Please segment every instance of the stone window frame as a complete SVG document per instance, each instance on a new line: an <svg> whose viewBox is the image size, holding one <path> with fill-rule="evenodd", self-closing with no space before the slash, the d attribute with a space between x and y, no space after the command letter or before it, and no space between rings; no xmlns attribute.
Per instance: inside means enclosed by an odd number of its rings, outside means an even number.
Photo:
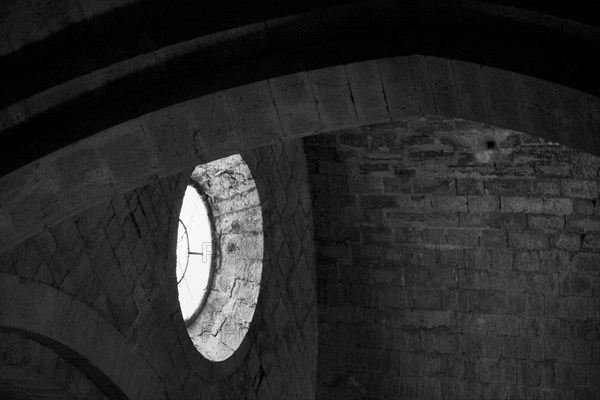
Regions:
<svg viewBox="0 0 600 400"><path fill-rule="evenodd" d="M265 253L263 213L260 197L250 169L241 156L237 154L197 166L191 174L188 185L193 186L205 203L211 227L212 245L211 269L208 286L203 300L194 315L184 322L194 352L205 362L218 364L231 363L235 361L237 354L245 352L243 343L248 341L248 334L255 318L260 292L260 284ZM257 229L247 230L255 224Z"/></svg>

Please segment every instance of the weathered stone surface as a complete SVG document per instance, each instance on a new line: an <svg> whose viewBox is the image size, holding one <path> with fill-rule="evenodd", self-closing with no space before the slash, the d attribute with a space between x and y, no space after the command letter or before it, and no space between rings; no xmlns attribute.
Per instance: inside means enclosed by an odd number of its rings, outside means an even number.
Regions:
<svg viewBox="0 0 600 400"><path fill-rule="evenodd" d="M599 160L513 132L495 132L456 120L424 120L350 133L343 132L305 140L315 212L318 245L317 249L320 327L318 392L325 399L340 393L360 370L362 394L376 398L405 396L400 386L382 388L386 378L410 382L415 388L411 396L423 394L429 398L505 398L510 395L529 397L549 393L559 397L564 389L596 387L583 376L596 370L598 362L593 350L597 343L597 328L582 328L597 323L597 299L600 292L599 222L594 204L597 200L597 180L574 178L599 167ZM424 386L443 389L447 396L418 389ZM552 159L571 160L567 168L547 162ZM488 150L486 140L494 136L496 149ZM537 149L524 156L526 145ZM349 158L343 153L351 146L353 153ZM506 103L506 114L514 106ZM346 355L352 355L352 362L345 360Z"/></svg>
<svg viewBox="0 0 600 400"><path fill-rule="evenodd" d="M230 239L236 243L236 257L222 260L242 270L244 279L215 279L215 287L222 283L226 294L222 306L231 308L233 319L222 318L222 310L217 303L211 305L221 318L211 326L219 343L234 348L242 342L247 344L222 363L210 363L196 351L178 309L174 254L169 231L173 229L183 190L189 181L189 172L155 180L135 190L111 199L43 231L0 257L2 272L29 285L49 286L63 297L81 303L81 310L92 309L95 316L78 318L91 335L77 336L81 331L51 318L72 307L49 298L28 312L2 298L2 310L10 310L11 315L43 328L47 319L55 331L68 333L70 348L75 343L114 379L131 398L163 398L166 392L171 398L193 398L205 389L206 381L220 375L221 380L208 385L212 393L221 393L226 398L243 398L260 383L260 390L279 393L279 398L311 398L315 394L316 378L317 330L313 231L304 152L299 141L243 153L247 164L229 163L230 175L217 168L198 170L195 176L214 201L215 216L221 223L223 243ZM161 377L156 379L138 363L132 363L131 353L142 356ZM112 330L128 343L114 347L116 341L101 335ZM99 387L93 382L86 385L92 399ZM98 164L85 165L75 173L94 171ZM53 377L58 367L48 366L47 374ZM106 162L110 164L113 154L106 147ZM189 382L203 382L202 388ZM229 198L236 204L224 205Z"/></svg>
<svg viewBox="0 0 600 400"><path fill-rule="evenodd" d="M306 187L306 171L296 146L271 146L255 160L266 187L260 198L268 212L269 275L260 329L249 332L249 350L236 358L237 372L222 379L229 367L191 366L175 300L163 294L176 291L166 249L175 230L168 222L176 212L178 191L188 179L165 178L201 162L236 152L342 127L355 131L338 139L340 152L321 141L315 159L328 158L311 166L320 219L315 229L324 266L318 275L333 306L324 313L322 359L331 368L321 375L325 387L337 387L338 393L318 392L322 398L488 398L599 399L598 276L596 254L600 248L597 191L598 163L537 141L505 140L502 132L484 127L485 138L473 134L481 129L461 122L467 136L432 138L434 132L456 133L453 123L417 121L423 115L458 117L524 131L600 155L600 107L595 50L599 36L596 6L567 7L482 1L261 2L221 2L113 0L13 0L0 2L0 61L7 77L3 83L0 129L7 142L1 168L7 172L26 165L14 175L0 179L0 270L77 298L106 317L132 344L94 347L130 398L314 398L314 365L316 334L311 197ZM2 334L0 361L41 370L69 393L45 393L47 397L118 398L108 385L84 383L95 371L83 373L32 340ZM238 235L253 234L252 223L223 216L228 243L257 257L257 240L242 241ZM397 140L394 134L376 135L382 128L358 129L391 117L417 134ZM153 378L129 356L131 348L143 355L161 375ZM240 200L214 206L224 216L245 204ZM243 282L223 287L253 294L255 286ZM68 301L56 303L48 319L72 308ZM336 165L369 158L350 173ZM141 122L146 129L139 138L124 125ZM473 337L471 354L466 354L466 333ZM85 325L103 331L97 318ZM227 191L228 178L215 187ZM59 318L51 329L64 329ZM380 309L379 301L398 313Z"/></svg>

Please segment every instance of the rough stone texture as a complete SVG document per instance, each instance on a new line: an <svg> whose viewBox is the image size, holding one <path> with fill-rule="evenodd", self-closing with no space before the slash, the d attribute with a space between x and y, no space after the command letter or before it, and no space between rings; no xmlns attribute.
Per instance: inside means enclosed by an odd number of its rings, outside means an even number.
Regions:
<svg viewBox="0 0 600 400"><path fill-rule="evenodd" d="M200 165L194 169L191 179L210 205L213 234L213 240L221 244L208 247L203 244L202 251L212 253L213 269L209 292L202 310L191 323L186 324L190 337L203 356L213 361L222 361L230 357L240 345L247 333L257 304L264 261L263 220L259 194L251 172L244 160L238 154L208 163Z"/></svg>
<svg viewBox="0 0 600 400"><path fill-rule="evenodd" d="M175 269L174 229L178 226L176 213L189 178L189 172L161 179L90 209L49 228L18 246L0 255L0 272L53 286L95 310L124 336L133 350L145 358L164 384L167 393L153 393L156 398L214 398L305 399L314 397L316 381L316 302L311 207L302 143L298 141L266 147L243 155L256 182L263 211L265 255L259 300L251 328L239 352L218 367L199 356L188 335L178 309ZM124 369L121 374L132 379L139 371Z"/></svg>
<svg viewBox="0 0 600 400"><path fill-rule="evenodd" d="M260 297L256 312L260 318L257 322L257 342L264 345L257 347L257 355L261 365L255 369L249 364L247 370L257 375L252 375L252 382L258 386L257 398L288 399L314 399L316 388L317 337L317 323L315 257L311 201L308 184L308 173L301 140L289 143L273 145L248 154L243 154L255 178L263 209L263 220L265 236L265 261L261 286L262 297ZM253 394L239 390L235 395L215 398L252 398ZM255 353L251 350L249 358Z"/></svg>
<svg viewBox="0 0 600 400"><path fill-rule="evenodd" d="M261 177L276 185L274 200L263 205L278 214L267 224L273 245L267 260L277 264L267 286L266 310L256 316L268 326L250 331L236 359L216 367L192 357L172 300L163 301L162 290L174 292L163 264L171 262L164 251L173 232L161 218L173 217L173 196L178 197L186 179L161 184L188 167L230 154L341 128L358 129L386 121L414 121L425 114L467 119L522 131L600 155L600 65L594 56L600 42L599 7L527 0L369 1L309 0L301 2L262 1L116 0L9 0L0 2L0 69L5 78L0 87L0 249L3 271L0 282L0 316L14 316L25 307L7 293L49 294L35 311L37 316L50 309L58 291L74 300L59 303L37 328L64 322L54 316L71 313L70 305L97 310L158 370L172 397L220 397L301 395L315 386L295 378L310 371L316 348L296 345L313 339L314 293L302 265L311 265L311 246L297 198L306 210L306 190L294 188L279 171L285 161L269 163L260 157ZM510 165L494 164L492 175L520 177L488 184L488 174L471 190L462 176L426 179L383 169L385 162L375 158L351 187L373 190L361 197L348 193L337 163L327 163L332 148L324 150L322 174L337 177L326 184L338 195L332 215L351 208L358 211L345 216L366 225L325 228L336 240L325 244L322 252L345 266L359 261L365 266L382 255L398 261L409 256L389 249L424 248L413 263L431 265L427 250L479 248L510 248L517 289L510 297L498 275L458 273L456 279L468 281L466 303L470 312L526 313L531 319L541 308L549 320L586 320L598 306L596 284L582 281L597 274L600 220L596 217L596 190L589 177L574 178L569 162L534 163L532 171L510 171ZM564 344L569 356L539 365L537 357L521 359L509 355L524 353L518 345L498 352L497 338L469 341L449 327L447 338L436 338L435 332L418 333L419 346L432 354L447 354L458 345L477 357L468 389L469 397L587 398L590 391L569 391L572 385L588 385L598 373L598 347L591 346L591 364L572 362L586 352L577 344ZM348 287L336 280L325 291L325 300L349 297L352 304L382 304L393 309L410 306L443 311L450 301L436 290L446 279L434 274L432 286L417 287L411 301L387 287L374 296L365 279ZM439 380L432 371L411 375L394 384L405 397L464 397L464 380ZM114 345L101 360L130 387L153 390L139 381L141 370L111 358L117 352L122 361L130 346ZM568 258L575 278L560 283L555 299L535 296L549 288L544 267ZM415 161L449 156L436 145L403 155ZM555 178L532 190L512 183L542 173ZM291 338L277 344L277 354L252 350L268 348L284 334ZM483 257L483 265L505 265L495 253ZM455 260L441 251L434 256L452 265ZM577 337L577 328L550 337ZM370 329L360 328L359 340L370 340ZM246 375L230 375L247 361ZM299 341L295 329L308 313ZM159 347L148 352L140 337ZM339 343L351 343L353 335L339 336ZM515 375L516 390L503 381ZM280 360L303 360L285 368ZM283 157L298 165L298 158L286 153ZM584 331L597 336L597 324ZM204 376L222 384L206 385ZM166 212L155 209L171 203ZM397 210L388 216L380 210Z"/></svg>
<svg viewBox="0 0 600 400"><path fill-rule="evenodd" d="M459 120L424 120L349 130L304 139L313 196L317 248L319 320L318 398L478 399L483 398L522 399L541 398L599 399L597 371L600 363L600 269L600 229L597 205L600 159L516 132L501 130Z"/></svg>
<svg viewBox="0 0 600 400"><path fill-rule="evenodd" d="M63 398L67 396L77 399L108 400L101 389L92 382L84 373L51 349L16 333L1 331L0 336L0 372L0 395L4 395L9 399L12 394L16 399L20 399L19 395L33 399ZM8 371L3 368L19 367L25 370L17 377L8 375ZM15 385L14 381L19 381L21 385ZM54 383L57 387L53 387L47 383Z"/></svg>
<svg viewBox="0 0 600 400"><path fill-rule="evenodd" d="M197 97L135 117L122 123L108 123L104 130L28 164L12 164L8 158L0 167L0 250L15 246L40 231L43 226L54 225L84 209L107 200L117 193L125 193L158 177L168 176L196 165L199 159L210 161L223 156L323 132L366 126L388 120L416 120L423 114L460 118L471 117L469 108L457 107L457 102L484 104L488 112L477 117L477 121L520 131L527 127L530 134L545 137L595 153L595 103L580 116L581 110L571 107L561 113L560 125L551 132L546 128L557 123L554 113L541 113L534 100L521 96L525 82L552 96L567 89L563 86L533 78L517 79L520 75L510 71L430 56L411 55L329 67L257 82ZM473 77L484 89L471 92L466 99L457 99L465 75L472 75L473 67L478 71ZM582 92L572 92L570 96L575 103L593 102L594 97ZM590 129L584 134L576 130L571 133L571 120L581 119ZM19 160L26 162L34 154L29 149ZM4 165L14 165L12 170L1 170ZM148 98L163 98L163 94L157 94ZM65 168L66 164L80 168ZM80 163L89 160L85 167Z"/></svg>

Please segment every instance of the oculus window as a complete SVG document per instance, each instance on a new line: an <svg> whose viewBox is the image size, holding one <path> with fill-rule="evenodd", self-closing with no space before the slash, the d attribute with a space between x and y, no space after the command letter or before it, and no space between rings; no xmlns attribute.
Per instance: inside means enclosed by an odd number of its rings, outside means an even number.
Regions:
<svg viewBox="0 0 600 400"><path fill-rule="evenodd" d="M179 219L177 239L177 281L180 306L184 321L188 322L202 307L205 299L211 274L212 248L212 231L208 213L207 206L196 188L192 185L188 185L185 192Z"/></svg>
<svg viewBox="0 0 600 400"><path fill-rule="evenodd" d="M190 339L200 354L209 360L217 362L230 358L241 344L250 328L259 295L263 261L263 222L259 194L249 168L240 155L235 155L197 166L193 172L183 198L177 234L177 255L176 276L180 308Z"/></svg>

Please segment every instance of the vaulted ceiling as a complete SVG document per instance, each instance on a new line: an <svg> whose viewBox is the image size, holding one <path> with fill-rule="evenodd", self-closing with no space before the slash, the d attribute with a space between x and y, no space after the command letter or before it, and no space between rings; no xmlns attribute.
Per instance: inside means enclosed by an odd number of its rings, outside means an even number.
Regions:
<svg viewBox="0 0 600 400"><path fill-rule="evenodd" d="M266 146L280 152L269 165L286 165L284 152L298 154L297 139L319 134L429 118L456 118L526 133L600 156L600 62L595 57L600 46L600 9L594 4L571 2L457 0L445 1L258 1L116 0L109 2L89 0L12 1L0 3L0 252L16 251L60 224L72 224L79 214L99 209L121 197L167 197L181 190L181 175L200 163L237 153L264 155ZM289 185L288 177L273 178L265 171L265 179ZM298 214L303 203L289 200ZM255 390L270 371L258 375ZM3 282L16 291L11 277ZM306 176L296 170L300 180L306 185ZM133 215L138 207L128 205Z"/></svg>

